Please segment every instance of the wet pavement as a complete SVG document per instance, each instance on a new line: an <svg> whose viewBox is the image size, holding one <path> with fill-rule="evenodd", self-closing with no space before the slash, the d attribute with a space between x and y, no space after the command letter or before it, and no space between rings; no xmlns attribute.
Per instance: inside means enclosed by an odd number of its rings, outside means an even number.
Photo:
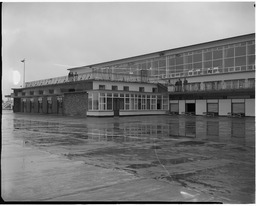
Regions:
<svg viewBox="0 0 256 206"><path fill-rule="evenodd" d="M10 111L3 111L2 118L2 198L6 201L138 201L200 202L246 203L255 203L255 118L204 117L200 116L147 116L111 118L86 118L36 115L14 114Z"/></svg>

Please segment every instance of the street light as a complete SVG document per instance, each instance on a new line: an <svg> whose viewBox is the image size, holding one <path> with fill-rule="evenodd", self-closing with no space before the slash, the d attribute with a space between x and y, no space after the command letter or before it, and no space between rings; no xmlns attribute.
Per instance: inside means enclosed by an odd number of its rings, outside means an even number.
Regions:
<svg viewBox="0 0 256 206"><path fill-rule="evenodd" d="M24 67L23 78L23 88L25 88L25 57L24 59L20 61L23 63L24 63Z"/></svg>

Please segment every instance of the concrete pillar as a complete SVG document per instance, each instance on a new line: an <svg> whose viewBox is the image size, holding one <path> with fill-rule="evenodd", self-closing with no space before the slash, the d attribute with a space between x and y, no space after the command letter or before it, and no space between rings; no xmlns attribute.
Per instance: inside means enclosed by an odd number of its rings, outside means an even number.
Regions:
<svg viewBox="0 0 256 206"><path fill-rule="evenodd" d="M179 114L183 114L181 113L185 112L185 100L179 100Z"/></svg>
<svg viewBox="0 0 256 206"><path fill-rule="evenodd" d="M38 105L39 107L38 102L38 98L36 96L34 99L34 113L38 113Z"/></svg>
<svg viewBox="0 0 256 206"><path fill-rule="evenodd" d="M57 96L52 96L52 112L53 114L57 114Z"/></svg>
<svg viewBox="0 0 256 206"><path fill-rule="evenodd" d="M196 115L203 115L203 113L207 111L207 105L206 100L196 100Z"/></svg>
<svg viewBox="0 0 256 206"><path fill-rule="evenodd" d="M47 97L43 97L42 100L42 111L43 113L47 113Z"/></svg>
<svg viewBox="0 0 256 206"><path fill-rule="evenodd" d="M221 116L225 116L229 113L231 113L231 99L220 99L219 102L219 115Z"/></svg>
<svg viewBox="0 0 256 206"><path fill-rule="evenodd" d="M255 116L255 99L245 99L245 116Z"/></svg>

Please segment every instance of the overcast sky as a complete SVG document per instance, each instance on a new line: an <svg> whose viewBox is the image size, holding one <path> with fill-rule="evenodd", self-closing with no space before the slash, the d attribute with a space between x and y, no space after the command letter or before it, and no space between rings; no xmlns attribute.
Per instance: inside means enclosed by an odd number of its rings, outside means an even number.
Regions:
<svg viewBox="0 0 256 206"><path fill-rule="evenodd" d="M6 3L2 4L2 60L3 64L2 89L2 95L10 94L13 88L18 88L22 83L22 78L18 85L14 85L12 72L17 69L23 77L23 66L22 59L26 58L26 81L31 81L67 75L69 68L108 61L184 46L251 33L255 33L255 13L254 2L230 3L218 2L180 3L171 2L159 3L90 3L86 2L74 3Z"/></svg>

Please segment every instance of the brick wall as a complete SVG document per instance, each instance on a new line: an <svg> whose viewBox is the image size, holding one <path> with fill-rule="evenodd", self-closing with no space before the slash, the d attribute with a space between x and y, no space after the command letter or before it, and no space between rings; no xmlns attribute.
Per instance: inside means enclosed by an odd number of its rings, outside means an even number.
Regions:
<svg viewBox="0 0 256 206"><path fill-rule="evenodd" d="M88 94L84 92L74 92L70 93L66 93L64 94L63 103L63 112L65 115L78 116L86 116L87 112L88 104Z"/></svg>

